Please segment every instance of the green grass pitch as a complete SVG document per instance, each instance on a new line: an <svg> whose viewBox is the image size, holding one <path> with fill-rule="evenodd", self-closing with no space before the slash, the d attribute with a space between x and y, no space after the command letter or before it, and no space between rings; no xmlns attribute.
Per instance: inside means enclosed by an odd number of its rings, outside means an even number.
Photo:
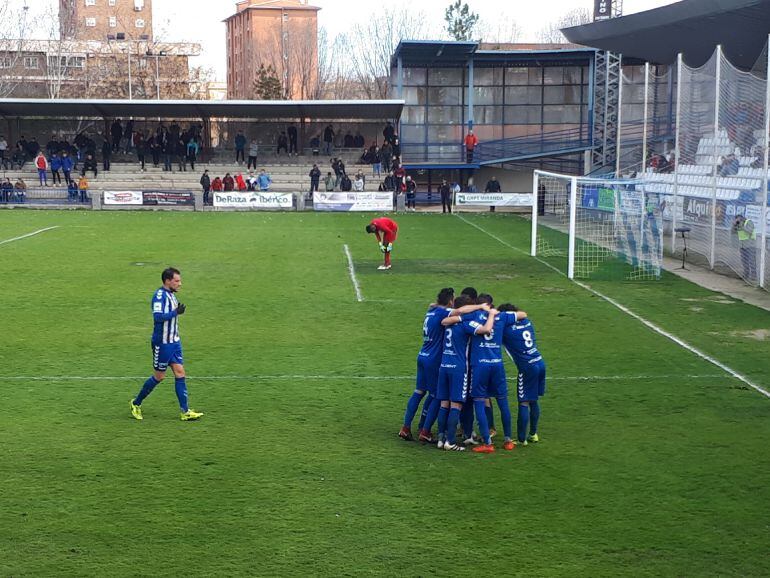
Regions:
<svg viewBox="0 0 770 578"><path fill-rule="evenodd" d="M474 575L579 576L769 575L770 529L770 400L522 253L503 245L529 248L528 222L507 215L480 215L452 216L409 214L396 217L401 229L391 272L376 271L382 255L363 228L372 215L12 212L0 215L0 241L54 225L60 228L0 246L2 334L0 353L0 576ZM396 438L413 379L424 311L440 287L472 285L526 309L535 323L549 374L538 445L487 456L441 452ZM770 385L770 342L760 330L770 328L770 314L666 274L659 283L596 282L595 288L762 385ZM131 420L127 404L150 372L150 298L168 264L181 268L186 312L180 323L192 407L207 414L199 423L180 423L171 379L161 384L144 404L144 422ZM343 247L349 245L365 301L357 303Z"/></svg>

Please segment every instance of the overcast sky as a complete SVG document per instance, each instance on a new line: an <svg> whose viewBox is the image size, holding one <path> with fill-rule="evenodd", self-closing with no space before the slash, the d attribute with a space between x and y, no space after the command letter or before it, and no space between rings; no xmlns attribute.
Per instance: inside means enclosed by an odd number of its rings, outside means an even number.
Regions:
<svg viewBox="0 0 770 578"><path fill-rule="evenodd" d="M156 33L163 32L162 40L196 42L202 45L203 56L193 60L192 65L202 65L214 69L219 80L224 80L226 71L225 28L221 21L235 12L235 0L154 0L154 17ZM575 8L584 7L593 11L593 0L537 0L533 2L522 0L467 0L471 10L478 13L483 21L492 22L499 21L501 16L515 21L523 31L519 41L536 41L538 31L561 15ZM319 24L327 29L330 38L358 23L365 22L374 17L377 8L388 5L408 9L416 7L426 15L435 14L436 30L441 30L445 8L450 4L450 0L389 0L369 2L355 2L351 0L310 0L310 4L320 7ZM624 13L629 14L674 3L677 0L624 0ZM0 0L15 5L27 4L32 12L44 10L46 5L57 6L57 0Z"/></svg>

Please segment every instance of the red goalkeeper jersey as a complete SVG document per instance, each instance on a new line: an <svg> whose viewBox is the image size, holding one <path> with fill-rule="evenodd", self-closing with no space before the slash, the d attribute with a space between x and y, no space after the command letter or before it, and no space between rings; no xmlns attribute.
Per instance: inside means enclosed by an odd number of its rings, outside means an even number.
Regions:
<svg viewBox="0 0 770 578"><path fill-rule="evenodd" d="M372 219L371 224L376 227L375 234L379 242L388 243L392 243L397 239L398 226L396 222L386 217Z"/></svg>

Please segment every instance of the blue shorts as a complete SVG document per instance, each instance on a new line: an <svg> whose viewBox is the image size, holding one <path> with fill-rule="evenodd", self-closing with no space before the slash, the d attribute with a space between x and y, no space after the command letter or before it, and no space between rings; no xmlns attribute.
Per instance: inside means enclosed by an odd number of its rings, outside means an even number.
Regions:
<svg viewBox="0 0 770 578"><path fill-rule="evenodd" d="M543 396L545 392L546 368L545 364L542 360L532 364L528 365L523 372L519 371L517 385L517 397L519 402L526 401L537 401L539 397Z"/></svg>
<svg viewBox="0 0 770 578"><path fill-rule="evenodd" d="M418 357L417 366L416 382L415 389L429 392L435 396L437 387L440 362L430 361L422 357Z"/></svg>
<svg viewBox="0 0 770 578"><path fill-rule="evenodd" d="M436 398L440 401L449 401L459 403L464 403L468 395L468 375L464 367L452 367L442 365L439 370Z"/></svg>
<svg viewBox="0 0 770 578"><path fill-rule="evenodd" d="M170 364L176 364L183 365L183 357L181 343L177 341L177 343L154 345L152 347L153 359L153 367L155 371L165 372Z"/></svg>
<svg viewBox="0 0 770 578"><path fill-rule="evenodd" d="M498 364L482 364L474 365L472 371L471 392L472 398L506 397L508 394L504 365L500 363Z"/></svg>

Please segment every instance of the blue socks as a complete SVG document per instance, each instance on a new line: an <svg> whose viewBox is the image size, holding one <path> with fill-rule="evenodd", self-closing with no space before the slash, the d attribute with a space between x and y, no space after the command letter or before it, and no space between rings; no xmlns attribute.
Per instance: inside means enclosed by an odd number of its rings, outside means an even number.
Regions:
<svg viewBox="0 0 770 578"><path fill-rule="evenodd" d="M434 424L436 420L440 407L440 402L437 398L433 397L428 410L422 429L430 430Z"/></svg>
<svg viewBox="0 0 770 578"><path fill-rule="evenodd" d="M497 398L497 402L501 415L501 419L504 431L505 440L512 439L512 416L507 396L502 398Z"/></svg>
<svg viewBox="0 0 770 578"><path fill-rule="evenodd" d="M412 423L415 415L419 409L419 405L422 399L425 394L414 391L408 401L404 418L404 423L402 424L406 427L411 428Z"/></svg>
<svg viewBox="0 0 770 578"><path fill-rule="evenodd" d="M473 434L473 423L474 419L473 402L469 400L468 402L464 403L460 414L460 418L465 438L466 439L471 438Z"/></svg>
<svg viewBox="0 0 770 578"><path fill-rule="evenodd" d="M188 397L185 378L175 378L175 389L181 411L184 413L188 411Z"/></svg>
<svg viewBox="0 0 770 578"><path fill-rule="evenodd" d="M424 424L431 404L435 396L428 391L423 404L420 419L418 423L418 429L423 429Z"/></svg>
<svg viewBox="0 0 770 578"><path fill-rule="evenodd" d="M446 428L447 432L445 441L446 443L455 444L456 433L458 424L460 419L461 410L456 408L450 408Z"/></svg>
<svg viewBox="0 0 770 578"><path fill-rule="evenodd" d="M538 430L538 425L540 414L540 407L538 401L531 401L530 404L530 428L529 426L530 435L536 434Z"/></svg>
<svg viewBox="0 0 770 578"><path fill-rule="evenodd" d="M474 399L474 402L473 402L480 433L484 444L491 444L491 438L485 410L485 399Z"/></svg>
<svg viewBox="0 0 770 578"><path fill-rule="evenodd" d="M490 405L489 406L485 406L485 414L489 428L491 429L495 428L494 415L493 410L490 403Z"/></svg>
<svg viewBox="0 0 770 578"><path fill-rule="evenodd" d="M518 440L520 443L525 441L527 436L527 428L530 416L530 409L528 405L519 404L518 410L517 427Z"/></svg>
<svg viewBox="0 0 770 578"><path fill-rule="evenodd" d="M446 432L449 409L448 407L440 407L437 420L438 424L438 435L440 439L443 439L444 435Z"/></svg>
<svg viewBox="0 0 770 578"><path fill-rule="evenodd" d="M153 390L157 385L160 382L153 377L152 375L149 379L147 379L139 393L134 400L134 404L140 405L143 401Z"/></svg>

